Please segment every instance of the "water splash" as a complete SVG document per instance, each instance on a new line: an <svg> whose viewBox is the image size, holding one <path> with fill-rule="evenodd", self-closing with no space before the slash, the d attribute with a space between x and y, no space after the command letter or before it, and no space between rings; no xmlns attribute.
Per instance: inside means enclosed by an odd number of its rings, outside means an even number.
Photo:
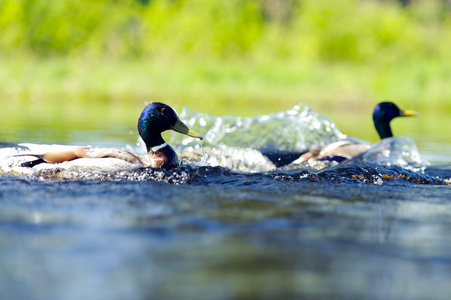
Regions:
<svg viewBox="0 0 451 300"><path fill-rule="evenodd" d="M217 117L212 115L200 113L188 108L184 108L180 116L189 127L205 135L203 144L210 149L204 157L191 158L187 161L200 165L223 166L235 171L248 172L255 172L268 171L284 165L283 163L277 164L284 156L298 154L312 148L329 144L337 141L348 140L358 143L368 143L355 138L350 138L343 134L327 116L317 113L307 104L299 103L289 110L267 115L252 117L237 117L233 116ZM396 165L418 171L424 171L428 163L422 159L414 142L406 137L396 137L390 139L386 139L372 146L370 150L352 160L352 162L361 161L386 165ZM174 144L179 152L192 153L199 153L200 143L189 137L181 139L179 134L169 134L170 144ZM334 165L333 162L310 162L302 166L318 168ZM285 163L286 165L300 156L297 156ZM204 164L198 164L203 158ZM272 155L273 151L277 155Z"/></svg>
<svg viewBox="0 0 451 300"><path fill-rule="evenodd" d="M414 141L406 137L394 137L390 138L386 138L375 144L367 151L351 159L351 162L368 162L390 166L397 166L418 171L424 171L429 164L428 162L422 159Z"/></svg>
<svg viewBox="0 0 451 300"><path fill-rule="evenodd" d="M203 149L194 149L190 151L185 151L180 156L181 164L190 164L200 166L221 166L237 172L248 172L252 173L257 172L264 172L276 169L276 166L264 155L258 150L250 148L244 148L232 147L221 144L215 147L203 147Z"/></svg>
<svg viewBox="0 0 451 300"><path fill-rule="evenodd" d="M215 146L221 144L234 147L258 149L274 149L286 151L303 151L312 147L317 146L321 143L328 143L344 139L346 136L339 131L336 126L327 116L317 113L307 104L301 103L288 110L268 115L263 115L252 117L242 117L228 116L218 117L211 115L197 112L188 108L183 108L180 118L191 128L200 133L204 133L204 140L203 142L205 146ZM198 148L199 143L191 138L177 139L176 134L170 134L170 143L184 149L189 147Z"/></svg>
<svg viewBox="0 0 451 300"><path fill-rule="evenodd" d="M203 146L207 149L205 156L199 156L201 143L198 141L188 137L180 139L180 135L175 133L168 133L168 142L174 146L186 161L199 165L221 166L229 168L234 171L247 172L257 172L268 171L292 161L298 157L300 153L312 147L318 146L322 143L329 143L343 139L347 137L339 131L334 123L326 116L315 112L309 105L301 103L288 110L268 115L263 115L252 117L245 117L227 116L219 117L194 111L188 108L183 108L180 118L191 128L198 132L204 134Z"/></svg>
<svg viewBox="0 0 451 300"><path fill-rule="evenodd" d="M24 152L22 148L12 147L0 149L0 175L17 176L26 180L75 180L128 181L141 182L145 181L164 182L174 184L221 185L237 186L246 185L269 186L277 181L300 182L321 182L331 184L335 183L380 185L387 184L433 184L438 185L449 184L449 175L436 177L395 165L384 165L366 162L365 159L387 159L371 152L362 156L361 160L348 164L341 164L333 166L324 166L320 169L309 168L277 169L262 155L257 150L233 148L222 145L217 148L209 148L204 149L207 154L198 153L198 155L207 158L202 166L197 163L193 164L189 163L189 157L182 158L185 163L180 167L169 169L140 168L116 171L103 171L98 169L74 167L69 164L41 164L39 168L25 168L19 166L25 157L13 156ZM261 162L254 166L249 166L246 156L240 157L241 165L237 161L233 151L248 151L249 157L260 157ZM398 138L376 144L374 151L387 144L398 148L397 143L404 142L408 150L411 146L409 139L402 139ZM218 161L214 162L215 156L220 156L228 152L230 156L221 159L227 165L221 165ZM411 159L419 159L404 153L399 153L398 160ZM245 171L254 168L269 168L256 172ZM227 163L231 164L238 170L234 172Z"/></svg>
<svg viewBox="0 0 451 300"><path fill-rule="evenodd" d="M449 185L449 179L431 176L426 174L409 170L396 166L385 166L360 162L347 165L340 165L332 167L327 167L319 170L313 169L275 170L268 172L246 173L232 171L228 168L220 167L187 165L167 170L165 169L141 168L130 170L111 172L102 172L90 170L74 170L55 167L36 169L31 168L11 169L7 172L0 170L0 174L22 178L22 180L34 180L55 181L78 180L120 182L124 181L139 182L161 182L178 185L183 184L191 184L203 186L227 186L231 187L240 186L254 186L264 188L277 186L277 182L305 183L338 184L392 185L408 186L414 184L441 185Z"/></svg>
<svg viewBox="0 0 451 300"><path fill-rule="evenodd" d="M365 162L389 166L398 166L415 171L423 172L429 166L429 162L422 159L414 141L406 137L394 137L385 139L371 146L367 151L355 156L348 160L343 160L341 164L350 164L360 162ZM334 166L339 164L339 162L333 159L323 159L317 160L311 159L303 163L294 162L290 165L284 166L285 169L310 168L320 169L326 167Z"/></svg>
<svg viewBox="0 0 451 300"><path fill-rule="evenodd" d="M281 172L275 172L271 175L276 179L288 181L304 181L330 183L363 184L378 185L391 184L398 185L421 184L444 185L448 184L446 180L411 170L398 166L387 166L371 163L359 162L350 164L338 165L331 167L326 167L320 170L310 169L300 169L288 170Z"/></svg>
<svg viewBox="0 0 451 300"><path fill-rule="evenodd" d="M176 147L182 166L209 167L220 167L245 174L275 171L277 167L277 156L271 156L271 151L286 153L290 151L298 154L310 148L346 139L357 141L357 139L348 138L337 129L335 124L327 117L321 114L315 113L311 107L305 104L299 104L288 110L273 114L246 118L229 116L220 117L199 113L187 108L182 109L181 117L188 126L205 135L203 144L192 138L184 138L179 134L170 134L168 141ZM24 152L20 148L10 147L0 149L0 171L5 173L27 175L43 178L96 179L101 180L117 180L122 179L136 181L152 180L179 183L185 183L190 181L190 177L185 174L173 173L164 170L118 169L106 170L85 168L75 163L52 165L43 164L42 166L33 168L20 168L21 159L13 156ZM417 171L424 171L428 164L422 160L414 142L408 138L397 137L384 140L372 146L370 150L351 160L352 163L363 162L374 163L389 166L399 166ZM319 162L314 165L298 165L291 168L296 169L308 167L318 169L335 165L327 162ZM134 146L127 146L130 151L136 153L146 153L142 142ZM288 167L283 170L288 172Z"/></svg>

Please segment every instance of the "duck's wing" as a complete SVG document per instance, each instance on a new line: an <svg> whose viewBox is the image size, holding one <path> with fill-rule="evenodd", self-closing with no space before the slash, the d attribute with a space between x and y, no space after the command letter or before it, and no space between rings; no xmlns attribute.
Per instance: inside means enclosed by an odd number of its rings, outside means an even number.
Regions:
<svg viewBox="0 0 451 300"><path fill-rule="evenodd" d="M72 160L79 158L115 158L123 160L130 163L145 164L140 157L125 150L110 148L99 147L83 146L52 145L45 145L28 143L18 144L30 149L31 153L19 154L22 156L32 156L43 160L48 163L59 163Z"/></svg>
<svg viewBox="0 0 451 300"><path fill-rule="evenodd" d="M322 147L314 148L303 154L298 159L293 162L295 164L302 164L310 160L316 161L319 160L323 160L331 157L334 158L343 158L337 161L342 161L351 159L353 157L366 151L370 148L370 145L357 143L350 141L339 141Z"/></svg>
<svg viewBox="0 0 451 300"><path fill-rule="evenodd" d="M319 154L318 159L322 159L326 157L332 157L337 156L349 159L370 149L371 146L366 144L357 143L350 141L342 141L338 142L325 146Z"/></svg>
<svg viewBox="0 0 451 300"><path fill-rule="evenodd" d="M315 160L317 160L316 159L323 148L324 147L316 147L318 148L313 148L311 149L307 152L301 155L298 159L294 160L291 164L302 164L310 160L310 159Z"/></svg>
<svg viewBox="0 0 451 300"><path fill-rule="evenodd" d="M57 145L34 144L32 143L23 143L18 145L20 146L27 147L31 152L18 155L19 156L32 156L42 160L48 163L60 163L65 161L69 161L78 158L83 157L90 147L91 146L79 146Z"/></svg>

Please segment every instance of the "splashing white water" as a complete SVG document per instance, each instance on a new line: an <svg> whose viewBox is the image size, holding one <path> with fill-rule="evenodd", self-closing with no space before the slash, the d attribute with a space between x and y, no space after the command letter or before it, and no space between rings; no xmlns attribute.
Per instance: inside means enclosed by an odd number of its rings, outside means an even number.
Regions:
<svg viewBox="0 0 451 300"><path fill-rule="evenodd" d="M339 131L334 123L326 116L315 112L309 105L301 103L286 111L276 113L268 115L263 115L252 117L240 117L230 116L218 117L207 114L200 113L185 107L179 117L191 128L200 133L204 133L204 139L203 144L206 146L215 146L221 144L234 147L258 149L274 149L288 151L301 151L318 145L319 142L334 142L345 138L346 136ZM178 146L182 149L188 147L198 147L198 142L188 137L180 141L175 134L170 134L169 139L170 143Z"/></svg>
<svg viewBox="0 0 451 300"><path fill-rule="evenodd" d="M406 137L393 137L391 138L386 138L375 144L367 151L353 158L350 162L358 162L362 161L391 166L400 166L409 169L423 171L429 164L428 162L422 159L414 141Z"/></svg>
<svg viewBox="0 0 451 300"><path fill-rule="evenodd" d="M260 151L268 154L268 150L302 152L315 147L346 139L357 141L357 139L348 138L338 130L335 124L326 116L314 112L310 106L305 104L298 104L291 109L273 114L253 117L236 117L232 116L218 117L193 111L185 107L180 116L189 127L204 135L205 139L201 144L198 140L175 133L168 133L168 142L173 145L180 158L182 164L191 164L199 166L221 166L237 172L267 172L277 168L272 161ZM428 163L422 160L414 142L408 138L397 137L384 140L373 145L370 150L356 157L352 162L362 161L366 162L399 166L416 170L423 170L427 167ZM23 157L13 157L21 153L25 150L15 147L0 149L0 171L9 173L14 172L32 175L50 169L74 172L78 170L81 172L96 173L102 172L106 174L120 170L127 172L127 168L115 164L111 170L95 168L90 169L86 166L76 162L65 163L54 165L44 164L31 168L20 167L21 163L27 160ZM133 153L144 154L145 150L144 143L140 140L135 146L126 145L126 149ZM319 168L328 163L322 162L314 167Z"/></svg>

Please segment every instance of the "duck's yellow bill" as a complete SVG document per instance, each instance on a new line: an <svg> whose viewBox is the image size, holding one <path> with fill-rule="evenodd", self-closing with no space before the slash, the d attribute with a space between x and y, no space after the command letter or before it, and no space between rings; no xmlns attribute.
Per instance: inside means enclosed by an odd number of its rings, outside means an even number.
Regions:
<svg viewBox="0 0 451 300"><path fill-rule="evenodd" d="M195 138L199 138L201 141L203 138L203 137L193 130L189 129L180 119L177 119L176 123L173 125L171 129L177 132L190 136Z"/></svg>
<svg viewBox="0 0 451 300"><path fill-rule="evenodd" d="M418 114L418 112L411 110L401 110L400 115L401 116L417 116Z"/></svg>

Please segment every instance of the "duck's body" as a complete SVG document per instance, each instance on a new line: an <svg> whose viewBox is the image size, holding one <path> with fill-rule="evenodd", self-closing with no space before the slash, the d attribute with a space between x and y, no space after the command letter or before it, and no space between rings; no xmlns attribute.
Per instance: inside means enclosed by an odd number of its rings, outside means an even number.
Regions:
<svg viewBox="0 0 451 300"><path fill-rule="evenodd" d="M302 164L308 161L329 160L339 162L346 162L359 155L367 151L372 147L368 144L366 144L349 141L340 141L321 147L313 148L299 157L293 164ZM373 112L373 121L376 129L381 139L393 137L390 125L390 121L396 117L407 116L414 116L418 114L410 110L403 110L399 108L392 102L382 102L382 103L377 104Z"/></svg>
<svg viewBox="0 0 451 300"><path fill-rule="evenodd" d="M311 149L307 152L302 155L296 160L292 163L298 164L302 164L310 160L316 161L321 160L326 160L335 161L340 163L348 160L370 149L371 146L367 144L358 143L351 141L339 141L327 145L323 147L319 147Z"/></svg>
<svg viewBox="0 0 451 300"><path fill-rule="evenodd" d="M54 164L77 160L77 164L95 165L102 164L110 165L114 161L116 165L129 166L126 168L142 167L165 168L170 168L178 165L178 159L177 155L170 145L163 140L161 133L167 130L173 130L196 138L203 139L200 135L187 127L178 117L172 108L162 103L155 102L148 105L143 111L138 121L138 128L140 135L146 145L147 155L136 155L128 151L114 148L83 146L45 145L25 143L18 145L30 148L31 152L20 156L31 156L36 159L21 164L25 167L32 167L41 163L49 163ZM87 160L86 162L79 160Z"/></svg>
<svg viewBox="0 0 451 300"><path fill-rule="evenodd" d="M26 147L32 152L20 156L30 156L38 158L21 164L24 167L33 167L41 163L56 164L65 163L65 167L89 167L97 169L107 169L111 170L130 169L141 167L153 167L148 155L136 155L128 151L114 148L83 146L55 145L49 145L26 143L22 143L18 146Z"/></svg>

